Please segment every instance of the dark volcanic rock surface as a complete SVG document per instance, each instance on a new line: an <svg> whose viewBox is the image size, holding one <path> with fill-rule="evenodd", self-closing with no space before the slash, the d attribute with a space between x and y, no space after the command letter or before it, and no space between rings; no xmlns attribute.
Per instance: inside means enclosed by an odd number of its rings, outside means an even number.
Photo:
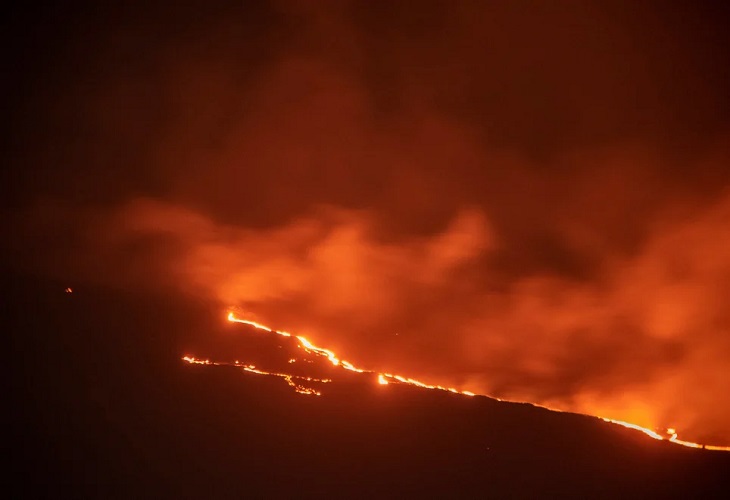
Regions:
<svg viewBox="0 0 730 500"><path fill-rule="evenodd" d="M237 359L277 368L288 355L286 342L225 322L219 309L204 303L181 303L167 298L77 286L72 294L63 293L67 284L5 274L7 331L10 338L8 386L11 474L6 475L6 484L23 496L82 497L238 497L261 496L316 497L622 497L722 497L730 475L730 454L681 448L589 417L552 412L522 404L503 403L483 397L468 397L398 385L379 386L372 375L347 374L315 359L308 374L333 377L320 398L297 394L281 379L245 374L236 368L190 365L180 360L185 353L227 361Z"/></svg>

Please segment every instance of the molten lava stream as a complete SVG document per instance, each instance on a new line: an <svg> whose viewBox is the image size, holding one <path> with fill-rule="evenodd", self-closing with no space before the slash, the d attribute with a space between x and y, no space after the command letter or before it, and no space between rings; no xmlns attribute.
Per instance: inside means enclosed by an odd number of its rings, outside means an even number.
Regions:
<svg viewBox="0 0 730 500"><path fill-rule="evenodd" d="M384 385L395 383L409 385L426 389L447 391L452 393L475 397L475 393L442 386L429 384L413 379L390 373L381 373L357 367L351 363L340 358L332 351L315 345L303 336L294 335L288 332L275 330L265 325L249 320L238 318L231 312L227 316L228 321L248 325L260 330L285 337L296 338L299 347L309 354L324 357L334 366L339 366L346 370L358 373L377 374L377 384ZM230 362L217 362L199 359L191 356L183 356L183 360L191 364L223 366L230 366L242 368L245 372L284 379L290 387L300 394L321 396L321 392L307 386L305 382L322 383L331 383L332 379L323 379L278 372L272 372L259 369L253 365L243 364L238 361ZM691 448L699 448L718 451L730 451L730 446L705 445L678 439L675 429L666 429L666 436L653 430L628 422L603 417L595 416L606 422L618 425L641 432L654 439L665 441ZM563 412L559 409L543 407L549 410ZM289 359L290 364L297 359Z"/></svg>

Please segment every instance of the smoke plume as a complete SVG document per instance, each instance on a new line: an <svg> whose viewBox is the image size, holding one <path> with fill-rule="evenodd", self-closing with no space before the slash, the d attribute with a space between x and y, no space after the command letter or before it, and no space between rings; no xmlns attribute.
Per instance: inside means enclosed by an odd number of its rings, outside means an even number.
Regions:
<svg viewBox="0 0 730 500"><path fill-rule="evenodd" d="M18 120L11 150L17 190L6 197L12 237L4 246L13 263L71 278L206 297L278 328L300 332L362 366L399 373L476 392L625 420L649 427L676 427L684 437L730 443L730 364L730 162L725 34L709 9L680 4L670 11L613 2L551 5L458 3L260 2L244 8L127 11L75 12L74 33L48 57L28 64L22 97L13 108ZM56 78L53 87L42 76L49 72Z"/></svg>

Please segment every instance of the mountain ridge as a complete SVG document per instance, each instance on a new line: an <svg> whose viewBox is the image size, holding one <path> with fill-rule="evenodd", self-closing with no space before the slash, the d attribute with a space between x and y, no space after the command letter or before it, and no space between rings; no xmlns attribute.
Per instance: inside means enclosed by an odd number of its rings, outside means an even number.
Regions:
<svg viewBox="0 0 730 500"><path fill-rule="evenodd" d="M208 303L186 304L180 299L80 286L67 295L61 283L13 275L4 282L11 294L9 330L11 334L11 429L16 442L12 486L28 493L97 496L205 496L230 497L257 495L305 497L338 494L350 496L490 496L532 497L553 494L569 497L614 497L618 495L669 498L685 495L719 496L727 484L730 457L724 453L682 448L587 416L549 411L528 404L501 402L484 397L470 397L398 384L379 385L371 374L332 381L320 397L297 394L280 379L240 373L240 368L191 365L179 359L184 352L215 352L215 344L244 346L246 338L218 320ZM265 337L248 340L266 344Z"/></svg>

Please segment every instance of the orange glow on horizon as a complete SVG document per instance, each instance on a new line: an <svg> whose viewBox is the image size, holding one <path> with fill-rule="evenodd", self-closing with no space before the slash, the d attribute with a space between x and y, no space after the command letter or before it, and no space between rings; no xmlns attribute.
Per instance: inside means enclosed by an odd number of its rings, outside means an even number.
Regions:
<svg viewBox="0 0 730 500"><path fill-rule="evenodd" d="M474 392L459 390L454 388L428 384L411 378L389 373L381 373L357 367L353 364L337 357L333 351L317 346L303 336L296 336L288 332L279 331L257 322L236 317L233 312L229 312L227 319L231 322L243 324L271 333L286 337L294 337L298 342L298 346L304 349L308 353L326 358L332 365L352 372L377 374L377 384L382 385L396 383L434 390L439 390L467 396L477 396ZM191 364L223 366L230 366L242 368L245 372L282 378L298 393L302 394L319 396L323 393L298 382L331 383L332 379L322 379L277 372L270 372L258 369L253 365L248 365L238 362L213 362L207 359L200 359L186 355L182 359ZM604 417L586 414L586 416L593 416L609 423L622 426L626 428L638 431L656 440L665 441L691 448L698 448L717 451L730 451L730 446L705 445L678 439L678 435L676 429L672 427L665 429L663 434L651 429L628 422ZM562 410L533 403L528 403L534 406L543 408L553 411L563 412ZM287 363L296 363L298 359L290 358ZM480 395L501 401L501 399L485 395Z"/></svg>

